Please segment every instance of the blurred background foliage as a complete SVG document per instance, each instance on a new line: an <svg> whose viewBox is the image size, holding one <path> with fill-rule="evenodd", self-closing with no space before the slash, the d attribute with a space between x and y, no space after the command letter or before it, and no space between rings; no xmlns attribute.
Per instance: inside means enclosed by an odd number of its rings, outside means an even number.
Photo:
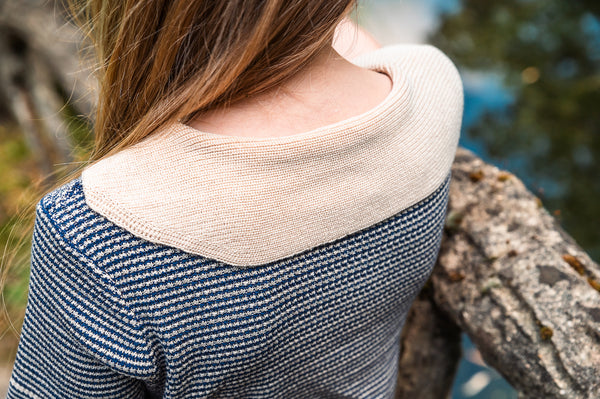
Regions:
<svg viewBox="0 0 600 399"><path fill-rule="evenodd" d="M439 29L431 36L431 41L449 55L462 70L469 71L484 71L500 78L504 105L486 110L474 121L467 123L464 140L487 160L514 171L542 198L546 207L554 212L568 232L585 248L596 261L600 261L600 169L598 159L600 155L600 1L584 0L571 2L552 0L518 0L488 1L464 0L458 12L447 15L442 19ZM474 99L467 91L466 105L467 111Z"/></svg>
<svg viewBox="0 0 600 399"><path fill-rule="evenodd" d="M570 2L555 0L512 0L492 1L470 0L375 0L365 4L363 20L382 42L417 41L430 43L438 47L451 58L459 69L465 87L465 104L461 145L473 151L486 161L513 172L542 200L546 208L559 220L561 224L596 261L600 261L600 113L600 2L589 0ZM452 392L453 399L512 399L518 396L496 371L487 367L465 335L463 341L464 356L461 362ZM401 22L397 20L397 15L405 15Z"/></svg>
<svg viewBox="0 0 600 399"><path fill-rule="evenodd" d="M558 0L504 0L500 1L462 0L374 0L363 2L358 15L383 43L422 40L436 45L452 59L459 69L465 86L465 109L461 145L472 150L487 161L514 172L538 195L571 235L585 248L596 261L600 260L600 126L600 4L597 0L562 1ZM54 114L59 114L71 148L65 163L49 160L58 174L49 177L40 148L24 129L5 92L0 89L0 244L3 284L0 324L0 361L9 364L13 359L27 297L29 245L26 226L33 221L33 202L56 178L69 170L68 166L85 160L92 139L89 128L80 108L62 105ZM472 348L465 352L470 361L462 363L453 397L504 399L516 397L494 371L481 375L484 366ZM73 96L55 79L49 82L65 103ZM25 243L6 270L8 255L20 239ZM9 37L0 17L0 52L3 40ZM18 41L9 43L18 54L32 49L18 47ZM0 57L0 78L7 59ZM425 37L415 39L411 34L420 30ZM403 28L406 36L397 35Z"/></svg>
<svg viewBox="0 0 600 399"><path fill-rule="evenodd" d="M14 217L25 205L33 200L35 194L34 181L40 176L31 158L30 151L16 126L0 126L0 250L2 254L2 302L0 322L0 362L8 361L7 357L13 353L16 342L16 338L14 329L19 327L22 319L26 298L29 272L27 256L30 246L22 247L17 255L18 263L6 273L4 268L9 252L14 250L19 237L23 236L26 232L26 227L24 222ZM17 326L11 327L10 320L16 321Z"/></svg>

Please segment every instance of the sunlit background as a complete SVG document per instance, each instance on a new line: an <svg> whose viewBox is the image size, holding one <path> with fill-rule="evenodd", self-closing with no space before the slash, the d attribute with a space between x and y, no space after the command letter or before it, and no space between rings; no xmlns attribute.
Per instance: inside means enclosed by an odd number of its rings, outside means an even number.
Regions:
<svg viewBox="0 0 600 399"><path fill-rule="evenodd" d="M600 1L530 0L504 0L498 1L462 0L370 0L362 2L357 18L382 44L405 43L431 43L438 47L452 59L459 69L465 89L465 111L460 145L473 151L484 159L519 176L595 261L600 260ZM517 398L516 393L496 371L486 368L468 338L463 337L464 354L453 389L452 398L495 399Z"/></svg>
<svg viewBox="0 0 600 399"><path fill-rule="evenodd" d="M519 176L570 233L596 261L600 260L600 118L600 2L593 0L566 1L562 0L360 0L358 19L382 44L405 43L432 43L446 53L459 68L465 88L465 108L461 144L486 160ZM0 112L0 248L10 248L7 238L10 231L18 235L20 225L10 218L31 194L27 190L39 176L30 148L14 122ZM496 371L488 369L465 335L463 356L451 398L468 398L513 399L517 395ZM0 318L0 392L9 375L16 342L15 326L10 327L10 320L21 320L27 293L28 269L16 268L6 279L5 289L2 293L2 314L11 316ZM80 132L83 125L74 123L76 136L89 140L89 135Z"/></svg>

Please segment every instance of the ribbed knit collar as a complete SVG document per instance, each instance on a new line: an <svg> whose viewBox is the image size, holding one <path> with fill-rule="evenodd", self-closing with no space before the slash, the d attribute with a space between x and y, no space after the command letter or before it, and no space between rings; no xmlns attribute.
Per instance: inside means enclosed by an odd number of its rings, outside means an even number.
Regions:
<svg viewBox="0 0 600 399"><path fill-rule="evenodd" d="M255 266L280 259L337 239L389 217L421 200L435 191L447 176L456 148L462 113L462 87L456 69L442 53L430 46L394 46L373 52L354 61L358 65L387 74L393 80L392 90L382 103L361 115L307 132L279 137L249 137L221 135L201 131L180 123L165 128L133 146L86 168L82 175L84 193L89 206L116 224L145 239L238 266Z"/></svg>
<svg viewBox="0 0 600 399"><path fill-rule="evenodd" d="M164 138L173 145L190 146L201 151L208 147L217 146L225 152L219 154L221 161L226 161L222 157L232 156L237 161L240 157L249 162L265 163L282 162L286 165L295 160L306 163L307 158L325 156L332 153L337 158L342 151L360 150L361 143L371 140L376 136L381 140L385 134L392 134L400 129L402 122L410 116L412 105L410 100L411 88L399 65L391 64L371 65L370 69L384 73L392 79L392 89L383 101L374 108L354 117L309 131L286 136L274 137L254 137L223 135L201 131L179 122L172 127L164 130Z"/></svg>

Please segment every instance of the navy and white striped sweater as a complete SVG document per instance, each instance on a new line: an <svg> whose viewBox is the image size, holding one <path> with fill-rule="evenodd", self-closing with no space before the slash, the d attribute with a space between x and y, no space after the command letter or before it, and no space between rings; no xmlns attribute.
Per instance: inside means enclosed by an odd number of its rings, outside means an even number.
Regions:
<svg viewBox="0 0 600 399"><path fill-rule="evenodd" d="M31 275L26 316L7 398L392 398L395 390L400 334L409 308L431 272L438 253L448 196L450 162L446 161L436 172L437 186L418 201L364 227L281 258L256 265L232 264L136 234L123 227L118 217L109 218L91 207L81 176L47 195L37 204L32 246ZM451 162L457 142L457 122L451 123L453 145L445 149ZM382 193L369 189L368 194L380 199ZM311 234L308 226L297 234Z"/></svg>
<svg viewBox="0 0 600 399"><path fill-rule="evenodd" d="M138 398L151 391L155 397L284 398L391 398L395 386L400 331L408 310L434 265L440 240L448 192L448 179L437 191L418 204L367 229L284 260L256 268L236 268L135 237L87 207L79 179L46 197L39 203L33 240L30 297L9 398Z"/></svg>

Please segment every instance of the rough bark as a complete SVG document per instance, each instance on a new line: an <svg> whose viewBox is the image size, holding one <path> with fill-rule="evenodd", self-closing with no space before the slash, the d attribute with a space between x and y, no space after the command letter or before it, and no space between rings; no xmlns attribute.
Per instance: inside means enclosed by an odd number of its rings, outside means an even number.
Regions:
<svg viewBox="0 0 600 399"><path fill-rule="evenodd" d="M433 302L433 288L430 281L424 288L412 306L403 329L401 343L402 351L399 359L398 382L396 393L396 399L441 399L447 397L453 384L455 374L461 355L461 348L460 344L461 332L458 326L446 317Z"/></svg>
<svg viewBox="0 0 600 399"><path fill-rule="evenodd" d="M480 351L484 360L502 374L517 390L520 398L600 398L600 269L544 209L539 199L529 192L517 177L487 164L467 151L460 149L454 164L446 231L437 265L431 279L430 297L437 308L467 334ZM432 323L443 323L435 311L424 321L418 321L404 332L405 337L413 330L427 330ZM432 364L448 364L446 355L433 345L420 345L410 350L431 352L430 357L440 357ZM430 384L446 385L447 381L434 379L428 374L423 377L412 376L421 389L432 389ZM401 359L416 356L403 353ZM402 371L412 366L400 365ZM454 366L446 366L450 373Z"/></svg>

